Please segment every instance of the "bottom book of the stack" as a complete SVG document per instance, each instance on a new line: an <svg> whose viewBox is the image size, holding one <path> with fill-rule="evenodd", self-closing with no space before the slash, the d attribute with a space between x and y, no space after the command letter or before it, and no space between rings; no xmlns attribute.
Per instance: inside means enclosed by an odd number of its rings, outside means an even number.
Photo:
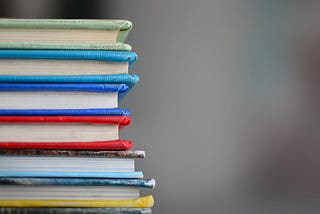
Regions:
<svg viewBox="0 0 320 214"><path fill-rule="evenodd" d="M144 158L145 154L143 151L112 151L56 150L15 149L2 149L0 153L0 213L6 213L10 214L19 213L39 213L43 214L64 213L151 213L151 208L154 202L151 195L141 197L139 188L154 188L155 184L155 179L143 179L143 173L135 171L134 162L135 158Z"/></svg>

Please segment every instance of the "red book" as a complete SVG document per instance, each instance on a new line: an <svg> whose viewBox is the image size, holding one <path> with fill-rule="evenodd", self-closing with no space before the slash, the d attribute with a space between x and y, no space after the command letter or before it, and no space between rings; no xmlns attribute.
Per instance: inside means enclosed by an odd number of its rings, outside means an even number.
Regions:
<svg viewBox="0 0 320 214"><path fill-rule="evenodd" d="M40 149L88 149L121 150L126 150L131 148L131 142L127 140L119 140L119 128L129 124L130 122L130 117L126 116L0 116L0 148Z"/></svg>
<svg viewBox="0 0 320 214"><path fill-rule="evenodd" d="M0 142L0 149L55 149L63 149L84 150L127 150L131 149L132 145L132 142L128 140L114 140L112 141L104 141L82 142Z"/></svg>
<svg viewBox="0 0 320 214"><path fill-rule="evenodd" d="M107 116L0 116L0 123L54 123L96 123L111 124L128 125L130 122L130 117L128 116L121 116L109 115Z"/></svg>

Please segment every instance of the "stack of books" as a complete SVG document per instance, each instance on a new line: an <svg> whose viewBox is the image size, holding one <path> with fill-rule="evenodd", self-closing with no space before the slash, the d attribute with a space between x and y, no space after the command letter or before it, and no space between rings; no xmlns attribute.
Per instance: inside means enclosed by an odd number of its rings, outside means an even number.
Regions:
<svg viewBox="0 0 320 214"><path fill-rule="evenodd" d="M137 58L129 45L123 43L132 26L131 22L123 20L64 20L0 19L0 213L115 213L150 213L154 202L152 196L140 196L139 188L155 188L155 179L143 179L143 173L135 170L135 159L145 157L145 152L132 150L132 141L119 139L119 130L130 123L129 110L119 107L118 103L138 81L138 76L127 72Z"/></svg>

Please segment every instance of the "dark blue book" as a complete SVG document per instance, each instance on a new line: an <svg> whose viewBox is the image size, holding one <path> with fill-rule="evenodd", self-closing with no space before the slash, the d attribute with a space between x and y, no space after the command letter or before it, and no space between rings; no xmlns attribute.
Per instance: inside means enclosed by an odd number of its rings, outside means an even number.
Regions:
<svg viewBox="0 0 320 214"><path fill-rule="evenodd" d="M53 116L64 115L72 115L76 116L87 115L97 115L95 116L102 115L130 115L130 114L129 110L122 108L94 108L90 109L0 109L0 115L32 115L30 116L41 115Z"/></svg>

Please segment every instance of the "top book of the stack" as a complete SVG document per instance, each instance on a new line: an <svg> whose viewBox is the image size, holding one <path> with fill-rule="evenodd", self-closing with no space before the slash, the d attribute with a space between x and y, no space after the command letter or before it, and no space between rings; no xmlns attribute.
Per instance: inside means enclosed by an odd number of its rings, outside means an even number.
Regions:
<svg viewBox="0 0 320 214"><path fill-rule="evenodd" d="M0 48L15 49L84 49L107 50L131 50L130 46L126 44L123 44L132 26L131 21L121 20L111 20L69 19L0 19Z"/></svg>

